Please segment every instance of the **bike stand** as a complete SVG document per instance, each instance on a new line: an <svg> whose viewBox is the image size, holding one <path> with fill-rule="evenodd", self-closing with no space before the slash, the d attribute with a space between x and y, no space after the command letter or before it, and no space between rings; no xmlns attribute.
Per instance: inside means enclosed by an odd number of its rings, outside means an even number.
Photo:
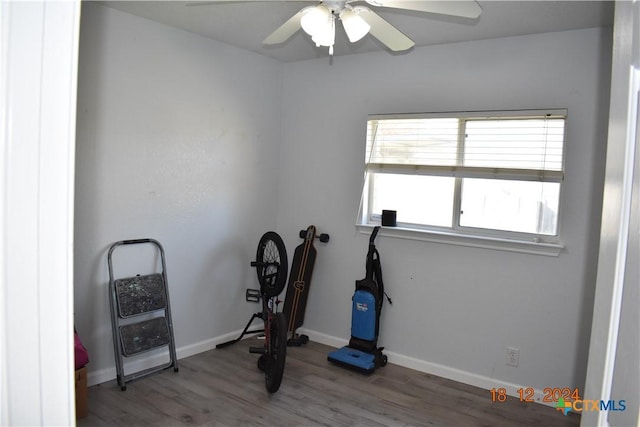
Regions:
<svg viewBox="0 0 640 427"><path fill-rule="evenodd" d="M245 335L249 334L253 334L260 333L264 332L264 328L256 330L249 330L250 327L254 320L257 318L264 320L262 316L262 312L257 312L252 315L239 337L235 339L216 345L217 349L225 347L233 344L241 340ZM260 298L260 291L253 289L247 289L245 297L246 301L251 302L259 302Z"/></svg>
<svg viewBox="0 0 640 427"><path fill-rule="evenodd" d="M296 346L296 347L304 345L308 343L309 339L310 338L306 335L302 334L298 334L294 332L293 336L287 340L287 345L290 346Z"/></svg>

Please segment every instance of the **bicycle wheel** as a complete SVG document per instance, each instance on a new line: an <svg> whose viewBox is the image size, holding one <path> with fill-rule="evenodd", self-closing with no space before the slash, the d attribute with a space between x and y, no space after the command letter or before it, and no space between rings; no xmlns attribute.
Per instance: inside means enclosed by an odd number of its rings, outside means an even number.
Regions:
<svg viewBox="0 0 640 427"><path fill-rule="evenodd" d="M280 236L276 232L269 231L263 235L259 242L256 257L256 267L258 279L261 287L261 293L266 294L267 298L279 295L284 288L286 283L288 264L286 250L285 246Z"/></svg>
<svg viewBox="0 0 640 427"><path fill-rule="evenodd" d="M272 319L270 331L270 344L265 355L265 382L266 388L269 393L275 393L279 389L282 379L284 371L287 345L287 323L286 318L283 313L275 313Z"/></svg>

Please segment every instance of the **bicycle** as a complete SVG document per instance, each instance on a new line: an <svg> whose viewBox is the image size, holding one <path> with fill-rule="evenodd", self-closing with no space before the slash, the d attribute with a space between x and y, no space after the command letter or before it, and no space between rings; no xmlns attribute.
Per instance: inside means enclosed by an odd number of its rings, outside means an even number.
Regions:
<svg viewBox="0 0 640 427"><path fill-rule="evenodd" d="M280 302L278 296L284 288L286 283L288 266L285 246L281 238L277 233L271 231L264 234L259 241L256 256L256 261L252 261L251 266L256 268L260 290L246 289L246 300L252 302L262 302L262 311L253 314L240 336L236 339L217 345L216 348L221 348L239 341L246 334L264 332L264 345L259 347L250 347L248 352L260 354L257 364L258 368L265 373L265 385L268 392L273 393L277 392L281 384L285 365L287 342L287 318L282 312L277 312L277 307ZM248 331L249 328L255 318L263 319L265 329Z"/></svg>

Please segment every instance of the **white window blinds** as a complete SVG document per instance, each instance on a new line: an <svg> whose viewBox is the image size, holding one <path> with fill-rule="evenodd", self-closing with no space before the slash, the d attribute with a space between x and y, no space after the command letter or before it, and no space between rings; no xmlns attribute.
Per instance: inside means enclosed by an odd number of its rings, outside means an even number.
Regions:
<svg viewBox="0 0 640 427"><path fill-rule="evenodd" d="M561 110L540 112L526 112L493 114L485 116L468 113L457 115L406 115L402 118L385 118L371 117L368 121L366 159L368 171L381 173L438 175L447 176L531 180L558 182L563 178L563 147L566 111Z"/></svg>

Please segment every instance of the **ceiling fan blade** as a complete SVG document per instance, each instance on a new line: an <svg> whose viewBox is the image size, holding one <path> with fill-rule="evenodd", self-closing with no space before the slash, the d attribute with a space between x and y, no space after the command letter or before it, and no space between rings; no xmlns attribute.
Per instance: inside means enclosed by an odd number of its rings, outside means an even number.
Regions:
<svg viewBox="0 0 640 427"><path fill-rule="evenodd" d="M480 16L482 9L476 1L470 0L442 1L412 0L364 0L369 4L374 6L400 9L439 14L471 18L476 18Z"/></svg>
<svg viewBox="0 0 640 427"><path fill-rule="evenodd" d="M228 3L249 3L280 2L311 2L315 0L210 0L208 1L190 1L185 3L185 6L190 7L206 6L223 4Z"/></svg>
<svg viewBox="0 0 640 427"><path fill-rule="evenodd" d="M393 51L403 51L409 49L415 45L413 41L373 11L362 6L359 10L359 16L363 18L371 27L369 33Z"/></svg>
<svg viewBox="0 0 640 427"><path fill-rule="evenodd" d="M296 33L297 31L301 29L301 24L300 24L302 16L307 8L304 8L288 20L267 37L263 41L262 43L267 45L278 44L283 43Z"/></svg>

